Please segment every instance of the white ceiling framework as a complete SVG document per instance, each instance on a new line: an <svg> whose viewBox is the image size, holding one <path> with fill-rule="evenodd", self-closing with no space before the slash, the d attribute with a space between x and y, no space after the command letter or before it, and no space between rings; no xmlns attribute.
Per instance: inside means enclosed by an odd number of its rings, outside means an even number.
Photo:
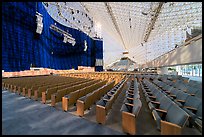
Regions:
<svg viewBox="0 0 204 137"><path fill-rule="evenodd" d="M154 9L152 9L152 6L150 12L152 12L151 17L152 15L151 19L151 23L150 21L148 28L147 29L147 31L144 38L144 42L148 42L147 41L151 32L153 28L157 18L161 10L162 6L164 2L161 2L157 5L159 6Z"/></svg>
<svg viewBox="0 0 204 137"><path fill-rule="evenodd" d="M109 5L108 2L105 2L105 5L107 9L108 13L109 13L113 23L114 23L115 28L120 36L121 39L123 43L124 48L126 49L126 48L123 37L122 36L119 28L115 18L113 14L112 9Z"/></svg>
<svg viewBox="0 0 204 137"><path fill-rule="evenodd" d="M50 15L56 20L60 23L66 26L74 28L80 30L84 32L88 35L92 37L96 37L95 27L94 24L93 19L92 17L88 15L87 9L84 9L82 5L78 2L44 2L45 7Z"/></svg>
<svg viewBox="0 0 204 137"><path fill-rule="evenodd" d="M159 2L79 2L67 2L64 4L61 2L52 2L52 5L60 5L60 9L65 18L71 22L72 20L71 16L68 16L67 9L71 8L80 10L87 14L93 22L93 27L97 22L101 24L102 36L109 33L114 40L109 43L107 39L105 44L104 42L104 51L110 51L114 52L114 46L111 45L115 39L116 43L121 43L117 46L122 46L123 49L129 51L129 58L133 60L139 64L143 64L154 59L163 54L175 48L175 44L180 45L185 41L186 37L186 29L191 28L200 27L202 30L202 2L167 2L163 3ZM89 19L85 18L82 18L82 16L76 16L77 20L81 18L81 24L85 24L88 29L80 27L79 23L75 22L70 23L62 22L61 23L72 27L79 28L83 31L87 32L91 31L89 35L94 36L96 32L94 32L94 28L91 28ZM60 22L60 18L57 13L56 6L48 6L47 10L53 18ZM57 17L53 17L54 12ZM110 62L105 60L104 62ZM118 58L112 60L117 60ZM114 56L110 57L114 58ZM108 48L109 50L105 49Z"/></svg>

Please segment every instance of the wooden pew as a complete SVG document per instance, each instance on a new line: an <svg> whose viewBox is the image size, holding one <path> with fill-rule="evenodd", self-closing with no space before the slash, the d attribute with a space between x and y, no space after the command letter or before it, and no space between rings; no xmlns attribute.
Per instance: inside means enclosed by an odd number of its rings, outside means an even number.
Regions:
<svg viewBox="0 0 204 137"><path fill-rule="evenodd" d="M57 77L53 76L47 76L43 77L38 77L31 79L33 80L23 85L22 86L23 94L22 92L23 96L27 96L25 95L28 94L29 89L33 88L32 87L32 86L43 85L50 81L54 80L52 79L57 79L60 77L56 76Z"/></svg>
<svg viewBox="0 0 204 137"><path fill-rule="evenodd" d="M106 116L111 108L113 103L114 103L115 100L122 91L122 90L124 86L127 81L127 78L126 80L122 80L121 82L116 85L117 89L112 88L114 89L110 91L106 94L108 98L104 98L105 96L99 101L97 102L96 109L96 121L101 124L105 124L106 118ZM108 93L112 94L112 96L108 95ZM110 93L112 92L116 92L114 94Z"/></svg>
<svg viewBox="0 0 204 137"><path fill-rule="evenodd" d="M62 98L62 108L65 112L66 111L68 110L68 106L73 104L76 103L77 99L88 94L89 93L93 92L94 90L98 89L103 86L108 82L106 81L100 81L98 82L83 88L70 93L71 94L66 95L63 97Z"/></svg>
<svg viewBox="0 0 204 137"><path fill-rule="evenodd" d="M19 80L11 85L11 89L12 87L11 91L12 89L14 93L15 92L19 93L20 90L21 92L21 88L20 88L22 84L28 83L32 78L25 78L21 77L23 78L19 78Z"/></svg>
<svg viewBox="0 0 204 137"><path fill-rule="evenodd" d="M77 100L77 115L82 116L84 115L84 111L90 107L92 105L94 105L92 104L101 98L101 96L102 96L107 93L107 92L113 88L115 81L111 81L113 82L108 83L100 88L91 93L87 94L86 96L82 97ZM67 109L62 109L65 111L67 111Z"/></svg>
<svg viewBox="0 0 204 137"><path fill-rule="evenodd" d="M99 81L100 80L93 80L80 84L70 87L69 87L65 89L59 90L55 93L51 95L51 106L55 106L56 103L62 101L62 97L70 93L82 88L86 86L88 86Z"/></svg>
<svg viewBox="0 0 204 137"><path fill-rule="evenodd" d="M34 100L38 100L39 97L42 97L42 92L46 92L47 89L56 87L57 86L61 86L75 83L84 80L82 79L68 78L70 79L65 79L66 81L60 83L47 85L40 87L36 90L34 92Z"/></svg>
<svg viewBox="0 0 204 137"><path fill-rule="evenodd" d="M51 95L55 93L59 90L61 90L69 88L75 85L81 84L87 82L88 81L92 81L90 80L84 79L86 80L78 81L73 83L65 84L67 85L55 86L57 87L47 89L46 92L42 92L42 103L44 103L45 105L46 101L46 100L50 100L51 99Z"/></svg>
<svg viewBox="0 0 204 137"><path fill-rule="evenodd" d="M61 77L57 77L59 78L51 79L48 81L47 81L44 83L32 86L29 90L28 88L28 97L29 97L33 96L35 91L40 87L47 86L55 84L59 82L59 83L65 81L70 82L72 81L70 81L66 78Z"/></svg>
<svg viewBox="0 0 204 137"><path fill-rule="evenodd" d="M122 126L123 132L128 133L132 135L136 135L137 129L137 117L139 113L142 106L142 103L138 97L139 91L137 84L137 83L136 79L135 79L131 81L131 84L128 90L129 91L131 91L133 93L133 97L131 98L129 98L129 93L130 92L126 92L126 98L124 100L123 104L121 108L122 114Z"/></svg>

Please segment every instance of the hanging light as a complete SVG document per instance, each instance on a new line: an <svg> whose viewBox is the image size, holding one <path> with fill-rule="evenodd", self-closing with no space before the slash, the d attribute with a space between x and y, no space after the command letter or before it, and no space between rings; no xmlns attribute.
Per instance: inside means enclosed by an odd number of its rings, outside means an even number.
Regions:
<svg viewBox="0 0 204 137"><path fill-rule="evenodd" d="M43 24L42 19L43 21L43 15L37 12L36 13L36 20L37 26L36 33L41 34L43 29Z"/></svg>

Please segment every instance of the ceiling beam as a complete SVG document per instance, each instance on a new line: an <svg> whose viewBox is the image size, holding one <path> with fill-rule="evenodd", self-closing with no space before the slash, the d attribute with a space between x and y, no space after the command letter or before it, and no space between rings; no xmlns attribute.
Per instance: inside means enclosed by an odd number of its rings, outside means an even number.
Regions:
<svg viewBox="0 0 204 137"><path fill-rule="evenodd" d="M115 18L113 14L112 9L108 3L109 2L104 2L106 8L111 18L116 30L117 30L118 33L123 43L123 45L126 51L127 49L125 45L124 40L120 32L120 30L118 26Z"/></svg>
<svg viewBox="0 0 204 137"><path fill-rule="evenodd" d="M80 2L80 3L82 6L82 8L83 6L85 10L88 14L89 12L89 11L87 7L82 3L84 2Z"/></svg>
<svg viewBox="0 0 204 137"><path fill-rule="evenodd" d="M159 2L158 7L154 10L156 10L154 15L151 19L151 21L148 27L144 38L144 42L147 42L148 39L152 30L153 30L154 25L157 19L162 7L164 3L165 2Z"/></svg>

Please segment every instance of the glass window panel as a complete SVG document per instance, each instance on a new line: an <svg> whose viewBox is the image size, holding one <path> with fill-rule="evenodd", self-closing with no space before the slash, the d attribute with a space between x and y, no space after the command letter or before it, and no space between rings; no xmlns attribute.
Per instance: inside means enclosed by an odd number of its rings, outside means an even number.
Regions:
<svg viewBox="0 0 204 137"><path fill-rule="evenodd" d="M202 64L200 64L199 67L199 76L202 77Z"/></svg>

